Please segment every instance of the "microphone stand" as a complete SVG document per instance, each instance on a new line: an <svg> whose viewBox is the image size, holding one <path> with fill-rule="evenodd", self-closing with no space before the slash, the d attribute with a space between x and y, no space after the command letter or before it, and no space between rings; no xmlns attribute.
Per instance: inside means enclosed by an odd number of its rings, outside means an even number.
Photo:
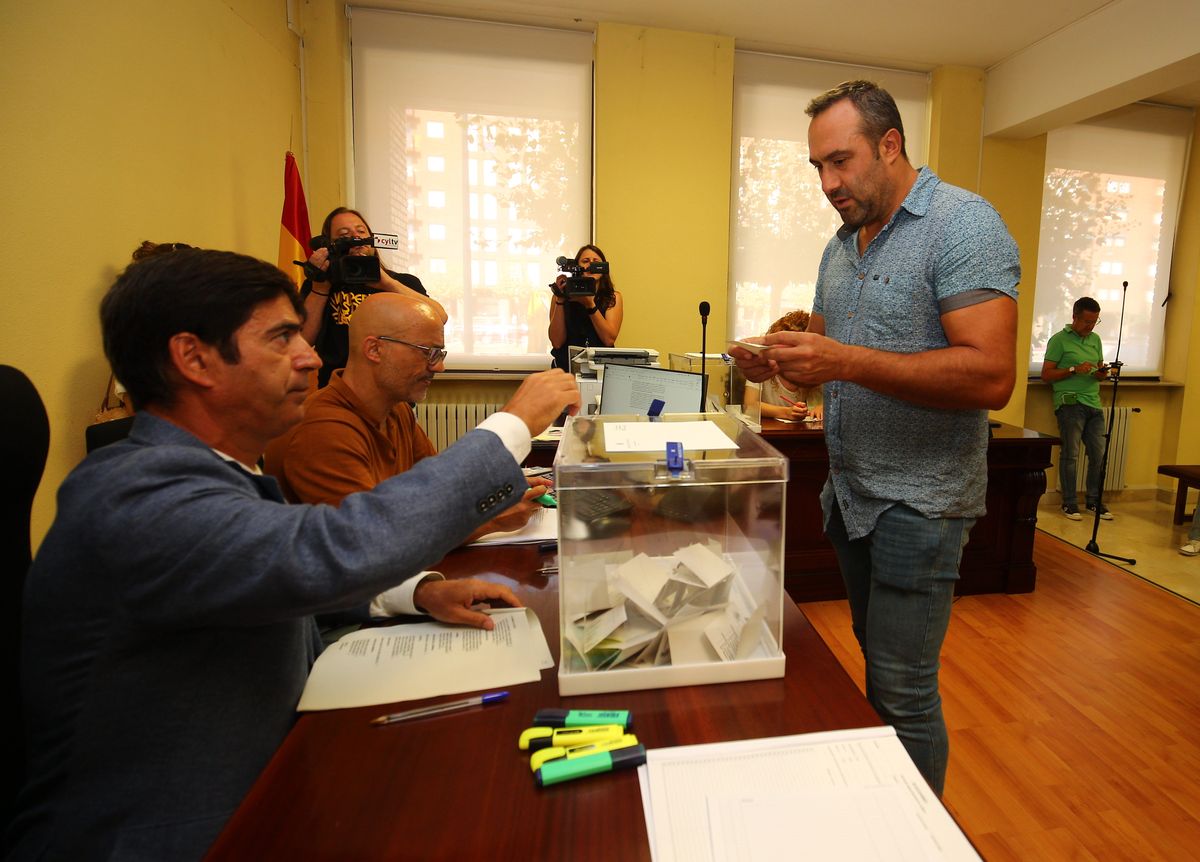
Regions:
<svg viewBox="0 0 1200 862"><path fill-rule="evenodd" d="M1120 374L1120 370L1123 364L1119 359L1123 327L1123 321L1128 281L1122 283L1123 289L1121 311L1118 330L1118 342L1114 360L1110 365L1109 378L1112 384L1112 392L1110 406L1110 414L1104 439L1105 441L1101 463L1098 494L1095 509L1091 540L1085 545L1085 550L1093 555L1134 565L1137 560L1101 552L1097 540L1103 506L1104 487L1106 479L1109 450L1115 420Z"/></svg>
<svg viewBox="0 0 1200 862"><path fill-rule="evenodd" d="M707 389L706 362L706 334L709 304L706 302L700 302L700 312L702 327L701 367L702 381L699 410L700 414L705 412Z"/></svg>

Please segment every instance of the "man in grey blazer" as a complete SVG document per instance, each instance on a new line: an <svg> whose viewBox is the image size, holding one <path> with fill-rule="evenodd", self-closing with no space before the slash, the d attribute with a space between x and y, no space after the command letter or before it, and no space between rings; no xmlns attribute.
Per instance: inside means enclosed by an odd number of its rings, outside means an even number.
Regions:
<svg viewBox="0 0 1200 862"><path fill-rule="evenodd" d="M128 440L94 451L61 485L56 519L29 573L25 594L22 659L30 774L8 837L10 858L189 859L201 856L288 732L302 687L319 647L311 615L365 601L436 562L475 528L520 499L526 483L518 464L528 451L531 437L579 399L571 377L559 371L529 377L504 409L444 452L370 491L349 496L340 507L286 505L275 482L255 466L267 442L300 420L309 376L321 363L300 334L304 310L287 278L271 265L229 252L184 250L131 265L107 293L100 308L106 355L140 411ZM470 605L488 599L518 603L508 588L480 581L424 581L414 587L410 602L440 619L490 627Z"/></svg>

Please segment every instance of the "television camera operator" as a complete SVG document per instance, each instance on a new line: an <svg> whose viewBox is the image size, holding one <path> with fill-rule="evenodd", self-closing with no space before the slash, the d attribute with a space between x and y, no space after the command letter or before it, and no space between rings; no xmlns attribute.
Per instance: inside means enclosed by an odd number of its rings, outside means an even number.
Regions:
<svg viewBox="0 0 1200 862"><path fill-rule="evenodd" d="M588 244L580 248L573 260L561 257L556 261L563 272L549 286L553 294L550 310L548 335L552 346L553 366L570 372L569 352L571 347L614 347L623 321L623 301L621 293L614 288L607 259L598 247Z"/></svg>
<svg viewBox="0 0 1200 862"><path fill-rule="evenodd" d="M381 266L374 243L374 235L361 213L346 207L337 207L325 217L320 235L312 240L313 252L304 265L305 279L300 289L307 316L301 335L315 348L323 363L317 378L318 388L325 386L334 370L345 367L349 353L349 322L358 306L370 295L383 292L427 296L425 288L415 275L390 271Z"/></svg>

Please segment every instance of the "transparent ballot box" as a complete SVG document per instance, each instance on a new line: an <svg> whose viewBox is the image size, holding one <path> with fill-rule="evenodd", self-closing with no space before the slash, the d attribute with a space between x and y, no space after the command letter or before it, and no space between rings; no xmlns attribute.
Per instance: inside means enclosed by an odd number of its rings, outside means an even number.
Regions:
<svg viewBox="0 0 1200 862"><path fill-rule="evenodd" d="M554 464L559 511L560 694L569 695L781 677L786 663L781 647L783 603L783 524L788 461L737 418L724 413L666 415L657 419L619 415L572 418L565 428ZM682 443L682 453L667 451Z"/></svg>

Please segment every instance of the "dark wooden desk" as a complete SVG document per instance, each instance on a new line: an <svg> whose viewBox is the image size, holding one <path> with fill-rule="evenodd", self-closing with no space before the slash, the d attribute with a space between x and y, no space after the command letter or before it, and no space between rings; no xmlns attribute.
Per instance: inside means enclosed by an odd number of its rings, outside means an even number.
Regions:
<svg viewBox="0 0 1200 862"><path fill-rule="evenodd" d="M1058 438L1003 423L993 430L988 449L987 515L975 524L964 552L957 594L1032 592L1037 578L1032 556L1038 502L1046 488L1045 468L1051 464L1050 453ZM824 536L819 495L828 475L828 456L821 424L791 424L764 419L762 436L790 460L790 472L787 496L785 544L785 587L795 602L843 598L845 594L833 548Z"/></svg>
<svg viewBox="0 0 1200 862"><path fill-rule="evenodd" d="M1200 465L1159 465L1157 473L1178 479L1178 484L1173 516L1175 525L1179 525L1190 519L1186 517L1185 510L1189 487L1200 487Z"/></svg>
<svg viewBox="0 0 1200 862"><path fill-rule="evenodd" d="M393 705L303 715L209 852L210 859L635 860L650 858L637 778L633 770L537 789L517 739L538 708L559 706L632 709L639 742L658 747L876 725L879 719L800 611L785 601L784 645L788 671L782 679L559 699L555 670L545 670L540 683L515 686L505 704L380 728L369 725L368 719L395 709ZM558 580L529 574L544 560L533 545L492 550L455 551L439 569L450 576L476 574L510 586L540 617L557 662ZM407 704L403 707L455 699L458 695Z"/></svg>

